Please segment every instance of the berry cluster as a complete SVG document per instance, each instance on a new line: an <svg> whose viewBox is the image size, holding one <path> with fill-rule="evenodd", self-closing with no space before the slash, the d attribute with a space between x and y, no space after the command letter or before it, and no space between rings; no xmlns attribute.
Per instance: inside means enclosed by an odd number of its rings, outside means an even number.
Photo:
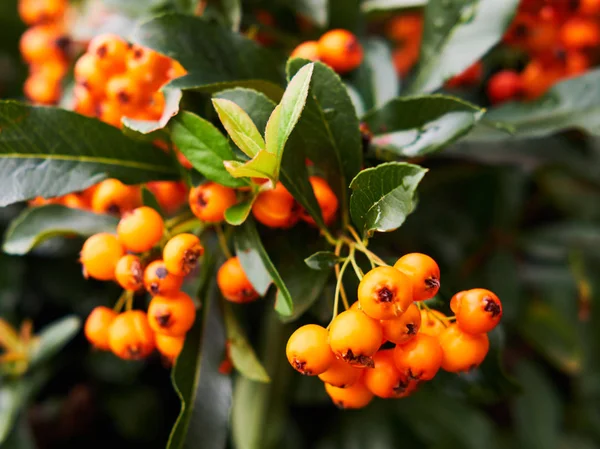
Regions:
<svg viewBox="0 0 600 449"><path fill-rule="evenodd" d="M328 65L339 74L344 74L352 71L362 64L363 56L363 49L356 36L347 30L339 29L335 29L329 31L322 35L318 41L308 41L304 42L295 48L291 54L291 57L297 57L315 61L319 60Z"/></svg>
<svg viewBox="0 0 600 449"><path fill-rule="evenodd" d="M334 317L327 329L315 324L303 325L291 335L286 350L288 360L295 369L304 375L318 375L335 404L343 408L360 408L366 406L374 396L385 398L402 398L412 393L421 381L432 380L440 368L450 372L462 372L475 368L484 360L489 348L487 333L499 324L502 314L502 306L497 296L488 290L475 289L458 293L452 298L450 306L455 313L455 317L448 317L438 311L431 310L423 301L434 297L438 293L440 272L436 262L427 255L413 252L400 258L393 267L380 265L363 276L358 287L358 300L347 310Z"/></svg>
<svg viewBox="0 0 600 449"><path fill-rule="evenodd" d="M23 58L29 65L29 76L25 82L23 89L28 99L35 103L42 104L54 104L58 102L62 93L62 81L67 73L69 64L69 48L71 40L64 26L64 21L68 8L68 0L19 0L18 8L21 19L30 27L22 36L20 42L20 50Z"/></svg>

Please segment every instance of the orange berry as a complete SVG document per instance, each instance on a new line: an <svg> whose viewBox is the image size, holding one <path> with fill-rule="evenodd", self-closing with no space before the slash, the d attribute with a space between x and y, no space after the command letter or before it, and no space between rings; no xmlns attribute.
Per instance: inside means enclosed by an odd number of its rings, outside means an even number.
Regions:
<svg viewBox="0 0 600 449"><path fill-rule="evenodd" d="M315 196L320 207L325 223L330 224L334 221L338 208L338 200L335 194L328 184L324 179L317 176L311 176L309 179L311 185ZM303 210L300 215L301 219L313 225L316 223L311 216Z"/></svg>
<svg viewBox="0 0 600 449"><path fill-rule="evenodd" d="M567 20L562 26L560 30L560 39L562 44L568 49L580 49L594 47L600 45L600 26L594 19L576 16Z"/></svg>
<svg viewBox="0 0 600 449"><path fill-rule="evenodd" d="M58 83L62 80L69 70L69 64L67 60L62 58L57 58L30 65L30 73L33 75L40 75L47 79L50 82Z"/></svg>
<svg viewBox="0 0 600 449"><path fill-rule="evenodd" d="M143 206L137 208L130 212L126 212L118 223L117 232L120 241L128 250L139 253L148 251L154 247L162 238L164 231L164 221L157 211L147 206Z"/></svg>
<svg viewBox="0 0 600 449"><path fill-rule="evenodd" d="M323 373L318 375L319 379L324 382L339 388L346 388L352 385L359 380L363 372L363 369L354 367L340 359L334 358L333 362L327 370Z"/></svg>
<svg viewBox="0 0 600 449"><path fill-rule="evenodd" d="M162 296L158 295L153 297L148 308L148 321L151 327L156 333L160 333L172 336L182 336L186 334L193 325L196 315L196 307L193 300L184 292L177 292L168 296Z"/></svg>
<svg viewBox="0 0 600 449"><path fill-rule="evenodd" d="M181 77L187 74L188 73L186 69L177 61L175 60L171 60L171 67L168 72L168 77L169 79L173 79Z"/></svg>
<svg viewBox="0 0 600 449"><path fill-rule="evenodd" d="M441 366L443 355L442 349L437 338L423 333L418 333L414 338L403 344L395 347L393 355L396 366L400 372L412 380L431 380L435 375Z"/></svg>
<svg viewBox="0 0 600 449"><path fill-rule="evenodd" d="M290 58L301 58L313 61L319 61L319 49L317 41L307 41L298 45L291 53Z"/></svg>
<svg viewBox="0 0 600 449"><path fill-rule="evenodd" d="M114 320L109 331L109 343L111 351L120 358L127 360L135 360L144 358L150 355L153 351L155 347L155 337L154 333L148 324L146 313L138 310L131 310L118 315Z"/></svg>
<svg viewBox="0 0 600 449"><path fill-rule="evenodd" d="M600 14L600 0L579 0L579 7L578 12L582 15L596 15Z"/></svg>
<svg viewBox="0 0 600 449"><path fill-rule="evenodd" d="M142 87L132 78L126 74L113 76L106 85L106 93L107 99L111 102L119 105L123 111L127 111L127 112L136 110L139 106L143 97Z"/></svg>
<svg viewBox="0 0 600 449"><path fill-rule="evenodd" d="M437 337L450 323L447 316L440 312L436 310L431 310L423 309L420 311L421 317L421 326L419 332L430 336Z"/></svg>
<svg viewBox="0 0 600 449"><path fill-rule="evenodd" d="M365 386L363 382L359 381L346 388L338 388L327 383L324 384L326 391L336 406L342 409L357 409L362 408L369 404L373 397L373 393Z"/></svg>
<svg viewBox="0 0 600 449"><path fill-rule="evenodd" d="M74 66L74 77L76 82L87 89L94 97L100 99L105 95L106 86L109 78L109 74L100 69L100 63L98 59L94 54L86 53L81 56L76 62Z"/></svg>
<svg viewBox="0 0 600 449"><path fill-rule="evenodd" d="M420 41L423 29L423 17L421 13L408 13L406 14L398 15L389 20L386 27L386 34L390 40L402 43L411 40Z"/></svg>
<svg viewBox="0 0 600 449"><path fill-rule="evenodd" d="M135 291L140 289L143 285L143 271L141 261L137 256L128 254L121 257L118 262L115 268L115 277L122 289Z"/></svg>
<svg viewBox="0 0 600 449"><path fill-rule="evenodd" d="M483 75L483 65L479 60L461 73L455 76L446 82L446 86L450 88L469 87L479 83Z"/></svg>
<svg viewBox="0 0 600 449"><path fill-rule="evenodd" d="M67 207L75 209L87 209L88 206L85 200L78 194L71 193L66 195L62 198L61 203Z"/></svg>
<svg viewBox="0 0 600 449"><path fill-rule="evenodd" d="M280 181L273 189L260 192L252 206L252 212L257 221L271 228L289 228L296 224L299 218L297 202Z"/></svg>
<svg viewBox="0 0 600 449"><path fill-rule="evenodd" d="M590 69L591 63L589 58L584 52L578 51L569 51L566 55L565 65L566 71L567 76L574 76L579 75L585 72Z"/></svg>
<svg viewBox="0 0 600 449"><path fill-rule="evenodd" d="M544 64L538 59L532 59L521 73L521 83L524 96L529 99L534 99L544 94L550 87L564 76L564 71L561 65L550 65Z"/></svg>
<svg viewBox="0 0 600 449"><path fill-rule="evenodd" d="M184 277L169 273L163 260L155 260L148 265L144 271L143 282L146 289L151 295L156 295L169 296L179 291L183 283Z"/></svg>
<svg viewBox="0 0 600 449"><path fill-rule="evenodd" d="M120 36L112 34L103 34L95 37L90 41L87 52L95 56L98 63L98 68L107 73L113 74L121 72L125 70L125 61L129 48L129 44L123 40Z"/></svg>
<svg viewBox="0 0 600 449"><path fill-rule="evenodd" d="M383 335L380 323L359 310L350 309L336 316L336 317L331 323L329 329L329 343L332 350L337 357L354 366L369 367L373 367L373 361L371 357L375 354L381 345Z"/></svg>
<svg viewBox="0 0 600 449"><path fill-rule="evenodd" d="M29 25L35 25L41 23L49 23L59 21L64 15L67 9L68 4L68 0L19 0L18 5L18 9L19 15L23 22Z"/></svg>
<svg viewBox="0 0 600 449"><path fill-rule="evenodd" d="M512 100L517 99L521 93L521 78L518 73L512 70L502 70L493 75L488 81L487 90L488 97L492 104L497 104Z"/></svg>
<svg viewBox="0 0 600 449"><path fill-rule="evenodd" d="M184 276L190 273L196 266L200 257L202 256L204 249L198 237L192 234L184 233L175 236L168 241L163 250L163 260L169 273L179 276Z"/></svg>
<svg viewBox="0 0 600 449"><path fill-rule="evenodd" d="M413 290L413 301L420 301L432 298L437 294L440 286L440 271L436 262L430 257L424 254L418 253L411 253L403 256L394 264L394 268L402 272L411 279Z"/></svg>
<svg viewBox="0 0 600 449"><path fill-rule="evenodd" d="M189 195L189 203L192 211L200 220L208 222L220 222L224 220L225 211L230 207L236 204L237 200L235 190L213 182L209 182L190 189Z"/></svg>
<svg viewBox="0 0 600 449"><path fill-rule="evenodd" d="M358 300L361 308L365 314L372 318L380 320L387 320L395 318L406 311L413 301L413 285L410 278L400 271L392 267L385 266L381 266L373 269L366 274L361 281L358 288Z"/></svg>
<svg viewBox="0 0 600 449"><path fill-rule="evenodd" d="M185 336L179 336L179 337L161 334L156 334L155 337L157 350L165 357L172 362L178 357L182 350L185 342Z"/></svg>
<svg viewBox="0 0 600 449"><path fill-rule="evenodd" d="M89 90L82 85L76 84L73 89L74 99L74 110L79 113L86 116L91 117L96 116L98 107L96 100Z"/></svg>
<svg viewBox="0 0 600 449"><path fill-rule="evenodd" d="M129 50L126 59L127 74L139 83L143 84L148 91L158 90L162 85L168 81L168 77L171 66L171 60L165 56L158 53L150 49L136 45L133 45Z"/></svg>
<svg viewBox="0 0 600 449"><path fill-rule="evenodd" d="M65 58L68 45L70 41L60 26L52 25L38 25L28 29L21 37L20 42L20 51L23 58L26 62L39 64L48 61Z"/></svg>
<svg viewBox="0 0 600 449"><path fill-rule="evenodd" d="M382 320L381 323L384 339L397 344L401 344L413 338L419 331L421 324L421 312L413 302L401 316L388 320Z"/></svg>
<svg viewBox="0 0 600 449"><path fill-rule="evenodd" d="M93 309L85 323L84 332L87 339L95 348L102 350L109 350L109 331L110 327L117 315L111 308L100 306Z"/></svg>
<svg viewBox="0 0 600 449"><path fill-rule="evenodd" d="M124 248L118 240L116 236L106 233L98 233L88 238L85 242L80 253L80 260L83 266L84 275L100 280L108 281L114 279L115 273L115 268L119 260L124 255Z"/></svg>
<svg viewBox="0 0 600 449"><path fill-rule="evenodd" d="M92 210L97 213L107 213L120 215L126 212L131 211L141 204L141 194L138 186L128 186L116 179L110 178L99 183L93 193L92 200Z"/></svg>
<svg viewBox="0 0 600 449"><path fill-rule="evenodd" d="M38 104L49 105L55 104L59 101L62 91L60 82L46 78L43 74L31 74L26 80L23 87L23 91L26 97L33 102Z"/></svg>
<svg viewBox="0 0 600 449"><path fill-rule="evenodd" d="M98 105L97 110L97 117L102 121L108 124L118 128L122 128L122 119L125 115L124 116L124 111L120 104L106 100L102 100Z"/></svg>
<svg viewBox="0 0 600 449"><path fill-rule="evenodd" d="M481 334L473 335L465 332L460 329L457 324L452 324L445 329L439 336L439 342L443 352L442 368L449 372L457 372L468 371L480 365L485 358L489 349L489 340L487 334Z"/></svg>
<svg viewBox="0 0 600 449"><path fill-rule="evenodd" d="M382 398L398 398L407 396L413 391L416 386L416 382L410 379L399 371L394 362L393 349L379 350L373 357L374 364L374 368L365 370L363 381L366 387L375 395Z"/></svg>
<svg viewBox="0 0 600 449"><path fill-rule="evenodd" d="M175 212L185 204L188 196L188 192L185 183L178 181L155 181L147 183L147 187L154 195L161 208L168 214Z"/></svg>
<svg viewBox="0 0 600 449"><path fill-rule="evenodd" d="M362 63L363 57L363 49L356 36L347 30L339 29L329 31L320 37L318 44L318 51L321 60L338 73L343 74L351 71L357 68Z"/></svg>
<svg viewBox="0 0 600 449"><path fill-rule="evenodd" d="M260 297L255 290L251 283L248 279L242 267L238 257L232 257L225 262L219 269L217 275L217 283L224 298L232 302L239 303L244 303L253 301Z"/></svg>
<svg viewBox="0 0 600 449"><path fill-rule="evenodd" d="M313 324L308 324L297 329L290 337L287 343L286 350L287 359L294 369L305 375L318 375L326 372L334 362L335 358L328 344L328 334L326 329L321 326Z"/></svg>
<svg viewBox="0 0 600 449"><path fill-rule="evenodd" d="M412 68L417 62L419 58L420 47L418 42L415 44L408 43L393 50L392 57L394 66L398 74L402 77L406 77Z"/></svg>
<svg viewBox="0 0 600 449"><path fill-rule="evenodd" d="M502 306L499 298L493 292L483 289L473 289L464 293L459 300L456 312L456 321L458 325L463 331L473 334L479 334L488 332L495 328L501 320L502 314Z"/></svg>
<svg viewBox="0 0 600 449"><path fill-rule="evenodd" d="M450 301L450 308L453 313L456 313L458 309L458 306L460 299L467 291L466 290L464 291L460 291L453 295Z"/></svg>

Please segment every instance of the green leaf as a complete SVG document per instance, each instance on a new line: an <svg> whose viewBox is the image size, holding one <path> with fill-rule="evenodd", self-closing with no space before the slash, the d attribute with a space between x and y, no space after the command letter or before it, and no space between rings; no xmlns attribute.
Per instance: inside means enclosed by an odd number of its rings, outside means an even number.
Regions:
<svg viewBox="0 0 600 449"><path fill-rule="evenodd" d="M237 33L232 32L218 25L197 17L179 14L165 14L142 24L134 34L133 41L137 43L151 48L179 61L189 73L171 82L168 86L184 89L226 89L241 81L252 82L248 87L268 86L265 81L278 85L283 81L279 66L281 61L272 53L255 42ZM271 86L270 92L274 92Z"/></svg>
<svg viewBox="0 0 600 449"><path fill-rule="evenodd" d="M277 156L264 150L262 150L252 159L246 162L232 161L226 161L224 165L229 174L236 178L249 177L268 178L275 184L277 180L279 166Z"/></svg>
<svg viewBox="0 0 600 449"><path fill-rule="evenodd" d="M68 208L61 205L48 205L44 206L29 208L23 211L11 224L6 232L3 247L3 251L10 254L21 255L25 254L46 240L58 236L68 236L77 235L85 237L101 232L115 232L119 219L108 215L100 215L77 209Z"/></svg>
<svg viewBox="0 0 600 449"><path fill-rule="evenodd" d="M362 3L362 11L365 13L379 12L392 10L396 10L408 8L422 7L427 4L428 0L368 0Z"/></svg>
<svg viewBox="0 0 600 449"><path fill-rule="evenodd" d="M324 28L327 24L328 18L328 0L296 0L289 5L301 16L307 18L320 28Z"/></svg>
<svg viewBox="0 0 600 449"><path fill-rule="evenodd" d="M249 157L255 157L260 151L265 149L266 145L263 137L250 117L240 106L229 100L221 98L216 98L211 101L222 123L231 138L241 151Z"/></svg>
<svg viewBox="0 0 600 449"><path fill-rule="evenodd" d="M248 217L251 211L256 195L253 195L252 197L240 202L233 206L232 206L225 211L225 218L226 222L232 225L237 226L241 225Z"/></svg>
<svg viewBox="0 0 600 449"><path fill-rule="evenodd" d="M232 177L223 165L225 161L233 159L234 155L229 143L219 130L206 120L190 112L182 111L170 123L171 136L174 143L190 162L196 170L210 180L229 187L239 187L248 183Z"/></svg>
<svg viewBox="0 0 600 449"><path fill-rule="evenodd" d="M214 15L218 14L223 25L228 27L233 31L239 31L240 24L242 16L241 0L218 0L218 1L208 2L202 15L204 17L208 20L212 19Z"/></svg>
<svg viewBox="0 0 600 449"><path fill-rule="evenodd" d="M445 81L453 76L461 73L484 55L501 39L512 19L519 0L508 0L499 2L495 0L429 0L425 12L424 28L420 59L414 80L409 89L411 93L434 91L443 85Z"/></svg>
<svg viewBox="0 0 600 449"><path fill-rule="evenodd" d="M344 258L336 255L332 252L328 251L320 251L313 254L304 260L307 266L314 270L324 270L333 268L337 264L343 261Z"/></svg>
<svg viewBox="0 0 600 449"><path fill-rule="evenodd" d="M141 190L142 196L142 201L144 206L150 207L156 211L164 217L164 214L160 205L154 194L144 185Z"/></svg>
<svg viewBox="0 0 600 449"><path fill-rule="evenodd" d="M326 173L327 179L338 197L344 223L347 219L348 189L349 182L360 171L362 164L362 143L359 128L359 121L346 88L337 74L327 66L321 63L314 63L314 72L312 77L311 86L306 106L297 125L296 133L302 138L307 157ZM293 59L288 62L287 72L289 77L296 73L300 68L310 62L302 59Z"/></svg>
<svg viewBox="0 0 600 449"><path fill-rule="evenodd" d="M81 327L81 321L78 317L72 316L68 316L53 323L42 330L37 336L39 339L31 350L29 358L32 367L41 363L55 356L77 333Z"/></svg>
<svg viewBox="0 0 600 449"><path fill-rule="evenodd" d="M268 383L270 379L264 368L258 359L243 330L236 318L229 304L225 304L224 309L225 323L227 334L227 340L229 344L231 360L235 368L245 377L251 380Z"/></svg>
<svg viewBox="0 0 600 449"><path fill-rule="evenodd" d="M395 98L379 109L371 111L364 116L363 120L373 135L372 144L378 150L389 152L401 157L415 157L438 151L450 144L469 132L482 117L484 110L472 104L457 98L443 95L428 95L411 97Z"/></svg>
<svg viewBox="0 0 600 449"><path fill-rule="evenodd" d="M59 196L73 191L82 190L108 177L114 177L131 184L155 180L169 180L178 178L178 172L169 155L147 143L137 141L126 137L118 129L94 119L56 108L30 106L12 101L0 101L0 199L0 206L40 196L48 197Z"/></svg>
<svg viewBox="0 0 600 449"><path fill-rule="evenodd" d="M144 135L153 133L166 127L171 118L175 116L179 111L179 107L182 96L181 89L165 88L164 92L165 98L165 107L162 115L157 121L139 120L130 119L126 117L122 119L123 124L125 125L124 132L128 133L138 133Z"/></svg>
<svg viewBox="0 0 600 449"><path fill-rule="evenodd" d="M361 22L360 0L329 0L329 20L328 29L332 29L341 28L349 30L356 33L359 31L359 26Z"/></svg>
<svg viewBox="0 0 600 449"><path fill-rule="evenodd" d="M262 296L264 296L272 282L278 288L278 293L275 308L278 313L284 316L288 316L292 314L293 310L293 300L279 273L273 264L262 243L254 222L247 219L243 225L235 229L234 238L236 253L245 272L256 291Z"/></svg>
<svg viewBox="0 0 600 449"><path fill-rule="evenodd" d="M406 163L396 163L392 162L361 171L352 181L350 186L353 191L350 201L350 208L353 220L359 231L366 235L370 235L373 231L384 232L394 230L403 224L407 216L415 209L415 191L427 170L419 166Z"/></svg>

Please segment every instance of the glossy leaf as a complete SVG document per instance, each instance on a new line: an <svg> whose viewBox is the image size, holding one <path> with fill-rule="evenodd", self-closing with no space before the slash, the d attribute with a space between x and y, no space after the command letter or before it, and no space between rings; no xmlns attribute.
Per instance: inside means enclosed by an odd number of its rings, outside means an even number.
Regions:
<svg viewBox="0 0 600 449"><path fill-rule="evenodd" d="M100 215L77 209L68 208L61 205L47 205L25 209L13 222L6 232L3 247L3 251L10 254L21 255L25 254L43 242L54 237L79 235L85 237L101 232L115 232L119 219L108 215Z"/></svg>
<svg viewBox="0 0 600 449"><path fill-rule="evenodd" d="M30 106L12 101L0 101L0 206L32 198L36 196L52 197L84 189L108 177L118 178L127 183L135 183L163 179L177 179L178 172L167 154L149 144L127 138L118 129L94 119L88 118L72 112L55 108Z"/></svg>
<svg viewBox="0 0 600 449"><path fill-rule="evenodd" d="M379 151L390 152L397 156L408 157L415 157L441 150L469 132L482 117L484 110L472 104L454 97L438 95L395 98L379 109L371 111L364 116L363 120L373 135L372 144Z"/></svg>
<svg viewBox="0 0 600 449"><path fill-rule="evenodd" d="M224 165L224 161L234 159L233 151L224 135L208 121L190 112L183 111L172 120L170 127L172 139L174 143L196 169L208 179L229 187L238 187L248 184L244 181L236 179L229 174Z"/></svg>
<svg viewBox="0 0 600 449"><path fill-rule="evenodd" d="M72 316L68 316L57 321L49 325L36 335L39 339L32 349L30 355L30 362L32 367L46 361L54 356L77 334L81 327L81 321L78 317Z"/></svg>
<svg viewBox="0 0 600 449"><path fill-rule="evenodd" d="M335 255L335 253L328 251L320 251L313 254L304 260L307 266L314 270L324 270L333 268L337 264L343 261L344 258Z"/></svg>
<svg viewBox="0 0 600 449"><path fill-rule="evenodd" d="M252 159L246 162L230 161L226 161L224 165L227 171L235 178L248 178L253 177L270 179L275 184L277 180L279 165L276 155L272 154L265 150L262 150Z"/></svg>
<svg viewBox="0 0 600 449"><path fill-rule="evenodd" d="M248 340L240 324L237 320L230 305L226 304L224 308L225 323L231 360L235 368L245 377L251 380L268 383L270 380L269 376L260 362Z"/></svg>
<svg viewBox="0 0 600 449"><path fill-rule="evenodd" d="M359 231L366 235L370 235L373 231L384 232L393 230L402 225L408 215L415 209L415 191L427 170L419 166L405 163L386 163L379 166L361 171L352 181L350 186L353 191L350 201L350 208L353 220Z"/></svg>
<svg viewBox="0 0 600 449"><path fill-rule="evenodd" d="M142 201L143 205L151 208L158 212L159 214L164 215L163 211L154 194L145 186L141 188L142 197Z"/></svg>
<svg viewBox="0 0 600 449"><path fill-rule="evenodd" d="M241 225L248 217L251 211L256 196L252 196L252 197L244 200L233 206L232 206L225 211L225 218L226 222L232 225L237 226Z"/></svg>
<svg viewBox="0 0 600 449"><path fill-rule="evenodd" d="M265 148L265 142L261 134L248 114L239 106L232 101L220 98L217 98L212 101L213 105L219 116L220 120L230 137L238 147L243 152L249 157L253 157Z"/></svg>
<svg viewBox="0 0 600 449"><path fill-rule="evenodd" d="M414 80L409 89L411 93L431 92L442 86L444 82L453 76L461 73L490 50L503 36L514 15L519 0L508 0L499 2L495 0L429 0L425 12L425 20L420 59Z"/></svg>

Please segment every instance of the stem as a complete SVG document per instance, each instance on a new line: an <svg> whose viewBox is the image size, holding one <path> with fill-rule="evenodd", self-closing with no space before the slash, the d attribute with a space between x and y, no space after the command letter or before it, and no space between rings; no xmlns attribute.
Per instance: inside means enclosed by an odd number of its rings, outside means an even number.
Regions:
<svg viewBox="0 0 600 449"><path fill-rule="evenodd" d="M343 288L342 283L343 276L346 269L350 262L350 260L353 254L353 249L351 248L351 252L344 262L339 270L339 274L336 273L337 277L336 290L335 288L334 304L332 320L336 317L338 313L339 301L340 293ZM347 298L344 301L344 307L348 308Z"/></svg>
<svg viewBox="0 0 600 449"><path fill-rule="evenodd" d="M354 254L355 253L352 253L351 262L354 270L360 282L364 276L364 274L358 265L355 259Z"/></svg>
<svg viewBox="0 0 600 449"><path fill-rule="evenodd" d="M347 310L349 307L349 305L346 292L344 287L342 283L340 292L344 306ZM339 240L338 240L336 244L335 252L336 256L340 256L342 245L343 247L343 241ZM340 277L340 265L336 263L335 268L336 278L339 279Z"/></svg>
<svg viewBox="0 0 600 449"><path fill-rule="evenodd" d="M361 240L359 236L352 226L347 226L347 228L355 240L356 249L360 251L365 254L371 263L372 267L374 267L374 265L387 266L389 265L378 256L371 251L367 249L365 242Z"/></svg>
<svg viewBox="0 0 600 449"><path fill-rule="evenodd" d="M221 250L227 259L233 258L232 254L229 249L225 235L222 228L221 224L215 224L214 227L219 243Z"/></svg>
<svg viewBox="0 0 600 449"><path fill-rule="evenodd" d="M181 222L172 227L171 232L172 235L176 235L182 233L188 232L203 226L203 222L198 219L194 217Z"/></svg>
<svg viewBox="0 0 600 449"><path fill-rule="evenodd" d="M170 229L179 224L188 220L196 218L194 214L190 211L185 211L180 214L175 216L164 222L165 226L165 228Z"/></svg>
<svg viewBox="0 0 600 449"><path fill-rule="evenodd" d="M448 327L448 322L437 315L438 314L432 313L432 309L424 302L419 302L419 304L422 304L423 308L425 308L429 316L433 316L436 320L440 321L444 326L444 327Z"/></svg>
<svg viewBox="0 0 600 449"><path fill-rule="evenodd" d="M124 307L128 310L131 310L132 308L133 291L124 290L118 300L113 309L116 313L120 313Z"/></svg>

